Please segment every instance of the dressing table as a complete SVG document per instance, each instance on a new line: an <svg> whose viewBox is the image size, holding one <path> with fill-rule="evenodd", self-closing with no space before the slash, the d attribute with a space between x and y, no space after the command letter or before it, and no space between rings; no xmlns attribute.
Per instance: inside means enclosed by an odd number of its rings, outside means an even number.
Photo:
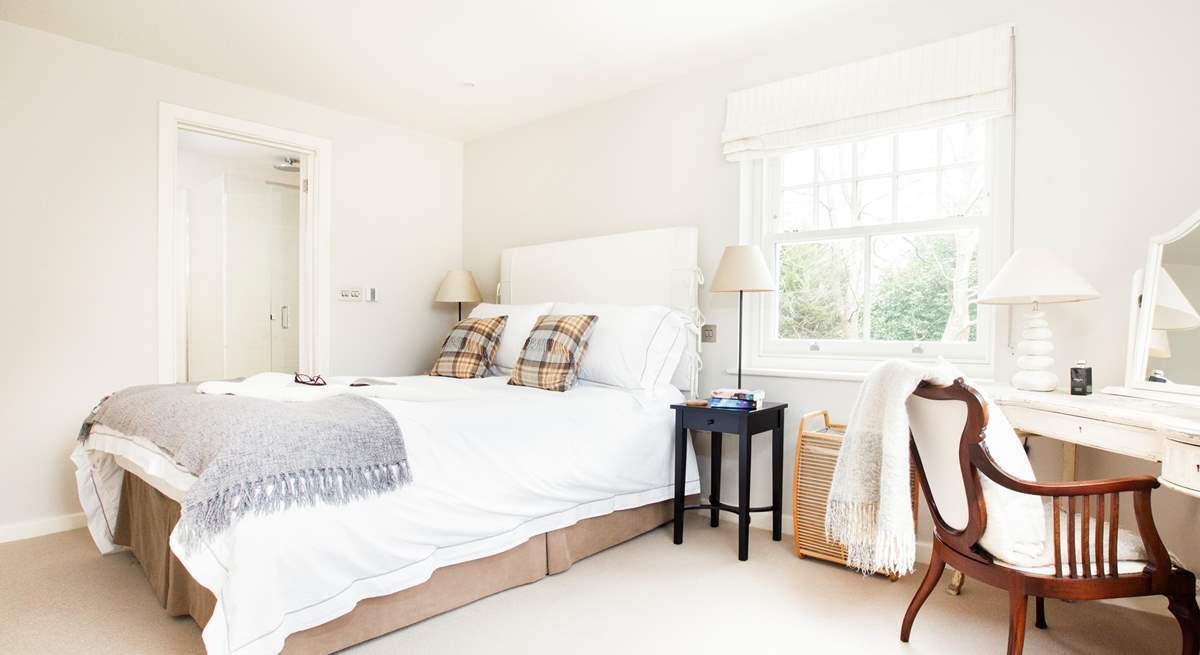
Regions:
<svg viewBox="0 0 1200 655"><path fill-rule="evenodd" d="M1172 231L1151 238L1144 268L1134 274L1130 303L1129 330L1124 384L1091 395L1076 396L1063 389L1047 392L1022 390L1000 383L978 385L993 404L1001 410L1017 432L1061 441L1063 452L1062 481L1075 480L1076 450L1081 446L1159 464L1158 481L1168 489L1200 499L1200 309L1200 212L1196 212ZM956 595L964 579L957 571L947 591Z"/></svg>
<svg viewBox="0 0 1200 655"><path fill-rule="evenodd" d="M1130 397L1106 392L1085 396L1074 396L1063 390L1048 392L1021 391L1005 385L985 384L980 387L1004 413L1016 431L1061 441L1064 449L1063 480L1075 480L1075 456L1077 447L1081 446L1161 464L1160 482L1166 487L1200 498L1200 407L1167 400Z"/></svg>

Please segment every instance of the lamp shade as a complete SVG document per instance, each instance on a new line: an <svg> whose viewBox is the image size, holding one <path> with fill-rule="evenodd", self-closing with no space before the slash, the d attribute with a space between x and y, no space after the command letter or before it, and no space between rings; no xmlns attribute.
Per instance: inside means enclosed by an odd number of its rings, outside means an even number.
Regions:
<svg viewBox="0 0 1200 655"><path fill-rule="evenodd" d="M1160 359L1170 358L1171 356L1168 334L1165 330L1157 329L1152 329L1150 333L1149 350L1149 357Z"/></svg>
<svg viewBox="0 0 1200 655"><path fill-rule="evenodd" d="M1195 328L1200 326L1200 314L1165 269L1160 268L1155 295L1153 314L1152 328L1156 330L1178 330Z"/></svg>
<svg viewBox="0 0 1200 655"><path fill-rule="evenodd" d="M472 274L468 271L462 270L450 270L443 280L435 296L435 302L477 302L481 300L481 295Z"/></svg>
<svg viewBox="0 0 1200 655"><path fill-rule="evenodd" d="M775 291L775 283L761 250L755 245L726 246L710 287L713 292L760 291Z"/></svg>
<svg viewBox="0 0 1200 655"><path fill-rule="evenodd" d="M978 298L979 303L996 304L1056 303L1089 300L1099 297L1099 293L1080 275L1047 250L1035 248L1023 248L1017 250L996 274Z"/></svg>

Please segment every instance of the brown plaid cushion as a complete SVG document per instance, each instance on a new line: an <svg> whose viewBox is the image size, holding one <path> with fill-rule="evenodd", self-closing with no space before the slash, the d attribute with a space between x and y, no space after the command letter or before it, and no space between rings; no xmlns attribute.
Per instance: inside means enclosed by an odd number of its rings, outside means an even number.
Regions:
<svg viewBox="0 0 1200 655"><path fill-rule="evenodd" d="M597 319L596 315L543 315L538 320L526 341L507 384L534 387L554 391L566 391L573 386L593 328Z"/></svg>
<svg viewBox="0 0 1200 655"><path fill-rule="evenodd" d="M459 378L475 378L484 376L493 362L507 318L507 315L488 318L470 318L459 321L451 330L442 345L442 349L431 370L429 375Z"/></svg>

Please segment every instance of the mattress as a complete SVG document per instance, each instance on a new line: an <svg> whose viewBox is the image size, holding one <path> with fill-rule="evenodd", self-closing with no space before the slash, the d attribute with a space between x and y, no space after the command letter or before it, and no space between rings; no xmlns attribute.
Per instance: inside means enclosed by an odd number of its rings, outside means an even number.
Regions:
<svg viewBox="0 0 1200 655"><path fill-rule="evenodd" d="M581 520L665 500L673 496L673 415L668 406L682 398L677 390L665 386L654 393L639 393L584 383L562 394L506 384L506 378L463 380L412 378L395 380L405 385L454 386L456 394L431 394L423 401L376 398L397 420L405 436L414 481L404 489L340 506L321 505L247 517L202 548L185 553L172 538L172 549L194 579L217 596L217 606L202 635L209 653L278 653L288 635L324 623L350 611L359 600L393 593L425 582L437 568L494 555L522 544L534 536L575 524ZM112 535L124 471L133 471L169 498L181 497L193 478L147 441L101 428L74 456L81 499L93 536L101 550L113 550ZM685 489L688 494L700 491L695 457L689 446Z"/></svg>

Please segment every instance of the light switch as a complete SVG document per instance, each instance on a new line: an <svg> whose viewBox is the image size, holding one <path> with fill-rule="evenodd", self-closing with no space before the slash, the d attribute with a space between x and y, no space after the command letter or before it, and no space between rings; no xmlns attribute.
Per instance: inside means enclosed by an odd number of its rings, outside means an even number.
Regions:
<svg viewBox="0 0 1200 655"><path fill-rule="evenodd" d="M338 293L338 300L346 302L359 302L363 300L363 289L360 287L341 288Z"/></svg>
<svg viewBox="0 0 1200 655"><path fill-rule="evenodd" d="M368 287L366 294L366 302L374 303L377 302L377 293L375 287Z"/></svg>
<svg viewBox="0 0 1200 655"><path fill-rule="evenodd" d="M704 324L701 329L701 341L705 343L716 343L716 332L717 326L714 324Z"/></svg>

